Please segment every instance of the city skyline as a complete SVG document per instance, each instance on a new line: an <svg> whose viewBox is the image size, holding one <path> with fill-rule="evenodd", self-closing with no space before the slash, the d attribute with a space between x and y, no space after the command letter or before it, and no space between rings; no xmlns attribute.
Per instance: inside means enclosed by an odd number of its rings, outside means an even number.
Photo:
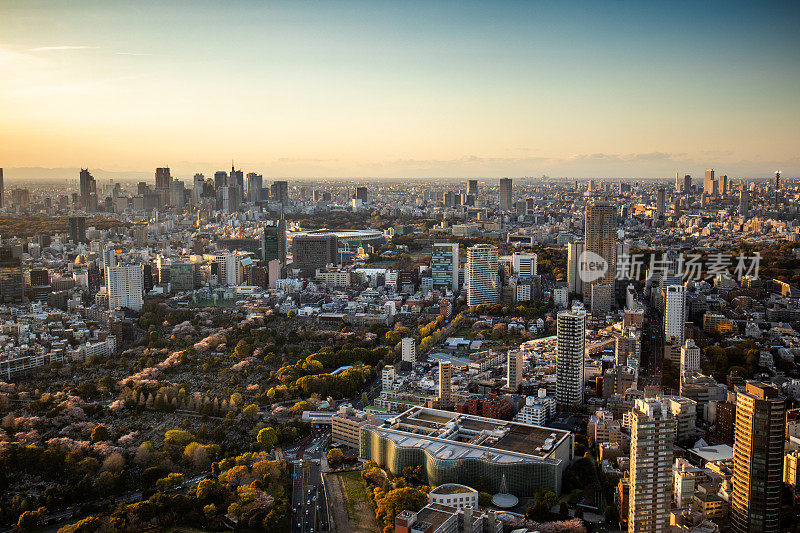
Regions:
<svg viewBox="0 0 800 533"><path fill-rule="evenodd" d="M799 135L791 126L800 118L800 108L792 90L800 78L796 55L800 38L791 29L800 18L800 8L794 3L696 5L681 2L660 8L635 4L546 6L511 2L427 5L412 3L378 7L357 1L305 8L295 4L238 2L224 8L211 4L133 5L41 2L0 6L7 27L0 45L0 111L11 126L0 131L0 160L11 180L26 167L66 168L81 167L144 173L165 164L184 177L234 159L239 167L282 177L517 177L521 176L669 178L677 171L699 177L705 168L720 168L730 176L757 177L782 169L788 178L800 172Z"/></svg>

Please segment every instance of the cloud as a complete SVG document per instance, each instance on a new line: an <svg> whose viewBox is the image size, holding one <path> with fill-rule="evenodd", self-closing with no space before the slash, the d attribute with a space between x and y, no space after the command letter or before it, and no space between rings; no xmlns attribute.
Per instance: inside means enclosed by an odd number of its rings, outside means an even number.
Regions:
<svg viewBox="0 0 800 533"><path fill-rule="evenodd" d="M34 52L49 51L77 50L92 49L96 49L99 47L91 46L62 45L58 46L44 46L30 49L28 50Z"/></svg>
<svg viewBox="0 0 800 533"><path fill-rule="evenodd" d="M118 55L131 56L151 56L154 55L150 53L138 52L117 52L114 54Z"/></svg>

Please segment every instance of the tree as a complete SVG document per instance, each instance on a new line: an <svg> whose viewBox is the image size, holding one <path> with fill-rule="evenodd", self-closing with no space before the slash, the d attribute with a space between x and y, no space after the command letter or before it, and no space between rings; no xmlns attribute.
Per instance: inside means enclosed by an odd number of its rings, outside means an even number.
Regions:
<svg viewBox="0 0 800 533"><path fill-rule="evenodd" d="M263 449L268 450L275 446L277 442L277 434L274 428L270 427L267 427L260 430L257 436L257 442L261 445Z"/></svg>
<svg viewBox="0 0 800 533"><path fill-rule="evenodd" d="M213 496L216 492L218 488L217 482L212 479L204 479L199 482L196 491L196 496L199 501L203 501L207 500Z"/></svg>
<svg viewBox="0 0 800 533"><path fill-rule="evenodd" d="M46 517L47 513L47 509L45 507L41 507L34 511L24 511L19 517L17 524L18 528L23 531L28 531L34 529L38 524L40 520Z"/></svg>
<svg viewBox="0 0 800 533"><path fill-rule="evenodd" d="M479 506L482 508L487 508L492 505L492 495L487 492L479 492Z"/></svg>
<svg viewBox="0 0 800 533"><path fill-rule="evenodd" d="M329 464L331 468L336 469L340 467L343 461L344 457L342 451L338 448L334 448L329 450L327 454L327 459Z"/></svg>
<svg viewBox="0 0 800 533"><path fill-rule="evenodd" d="M156 488L161 491L165 491L175 489L179 487L183 484L184 478L183 474L181 473L172 472L165 477L160 479L156 483Z"/></svg>
<svg viewBox="0 0 800 533"><path fill-rule="evenodd" d="M102 425L97 425L93 430L90 438L92 443L103 442L110 440L110 435L109 431L106 427Z"/></svg>
<svg viewBox="0 0 800 533"><path fill-rule="evenodd" d="M414 512L418 511L428 503L428 498L426 493L419 489L408 487L391 490L378 496L376 496L376 517L384 526L394 524L395 517L400 511L407 510Z"/></svg>
<svg viewBox="0 0 800 533"><path fill-rule="evenodd" d="M254 420L258 413L258 407L254 404L250 404L243 410L243 414L246 419L250 420Z"/></svg>
<svg viewBox="0 0 800 533"><path fill-rule="evenodd" d="M562 501L559 506L559 519L562 520L568 520L569 518L569 511L567 503Z"/></svg>

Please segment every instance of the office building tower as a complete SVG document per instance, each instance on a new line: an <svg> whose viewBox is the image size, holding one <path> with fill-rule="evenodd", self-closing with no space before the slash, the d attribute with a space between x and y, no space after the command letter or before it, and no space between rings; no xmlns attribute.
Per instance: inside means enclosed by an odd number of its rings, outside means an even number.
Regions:
<svg viewBox="0 0 800 533"><path fill-rule="evenodd" d="M263 237L263 252L262 257L265 264L269 264L273 260L278 260L282 266L286 264L286 222L282 217L281 219L268 221L264 228Z"/></svg>
<svg viewBox="0 0 800 533"><path fill-rule="evenodd" d="M4 304L20 304L24 303L24 282L20 250L11 246L2 246L0 249L0 301Z"/></svg>
<svg viewBox="0 0 800 533"><path fill-rule="evenodd" d="M786 400L777 389L766 383L747 382L745 392L737 394L736 405L736 418L734 434L733 485L731 500L731 529L736 533L777 533L780 529L782 475L786 424Z"/></svg>
<svg viewBox="0 0 800 533"><path fill-rule="evenodd" d="M238 188L240 192L240 197L244 197L245 186L244 181L244 176L243 171L237 170L232 166L230 174L227 182L228 186L233 186Z"/></svg>
<svg viewBox="0 0 800 533"><path fill-rule="evenodd" d="M686 294L684 285L669 285L666 289L664 323L664 333L666 342L680 346L684 344L685 336L686 308Z"/></svg>
<svg viewBox="0 0 800 533"><path fill-rule="evenodd" d="M79 182L81 205L85 211L96 211L97 205L97 198L96 181L87 169L80 169L80 175Z"/></svg>
<svg viewBox="0 0 800 533"><path fill-rule="evenodd" d="M319 268L323 268L329 264L339 265L338 248L338 238L334 235L301 235L293 238L292 242L293 258L292 268L310 271L314 271Z"/></svg>
<svg viewBox="0 0 800 533"><path fill-rule="evenodd" d="M173 179L170 183L169 192L169 205L176 207L183 207L185 203L185 187L182 181L177 179Z"/></svg>
<svg viewBox="0 0 800 533"><path fill-rule="evenodd" d="M712 169L707 169L704 174L703 191L705 195L712 196L716 196L718 192L718 182L715 176L715 171Z"/></svg>
<svg viewBox="0 0 800 533"><path fill-rule="evenodd" d="M467 195L471 195L475 197L479 196L478 195L478 180L468 180L468 182Z"/></svg>
<svg viewBox="0 0 800 533"><path fill-rule="evenodd" d="M567 244L568 289L571 294L583 295L583 282L580 273L580 258L584 250L584 241L575 241Z"/></svg>
<svg viewBox="0 0 800 533"><path fill-rule="evenodd" d="M507 387L510 391L515 392L518 390L523 378L523 369L524 363L523 354L523 350L509 350L507 353Z"/></svg>
<svg viewBox="0 0 800 533"><path fill-rule="evenodd" d="M534 253L514 253L512 256L512 268L515 275L521 278L528 278L537 275L537 262L538 256Z"/></svg>
<svg viewBox="0 0 800 533"><path fill-rule="evenodd" d="M204 175L200 173L196 173L193 178L192 197L192 203L198 204L203 196L205 184L205 180Z"/></svg>
<svg viewBox="0 0 800 533"><path fill-rule="evenodd" d="M156 168L155 177L155 188L158 190L162 189L165 190L169 190L172 179L171 177L170 170L167 166L163 168Z"/></svg>
<svg viewBox="0 0 800 533"><path fill-rule="evenodd" d="M356 189L355 198L359 200L364 204L368 203L367 202L368 195L368 191L367 187L356 187Z"/></svg>
<svg viewBox="0 0 800 533"><path fill-rule="evenodd" d="M512 178L501 178L499 186L499 207L501 212L509 212L513 210L512 193Z"/></svg>
<svg viewBox="0 0 800 533"><path fill-rule="evenodd" d="M591 302L592 293L591 286L597 284L602 284L610 286L613 295L616 271L617 251L617 218L616 207L611 203L597 200L588 207L585 217L585 250L584 254L593 253L588 259L593 262L597 260L598 255L606 264L605 272L601 276L591 282L584 281L583 293L586 302ZM583 265L578 265L578 269L587 270Z"/></svg>
<svg viewBox="0 0 800 533"><path fill-rule="evenodd" d="M449 403L451 398L451 387L452 371L451 362L440 360L439 363L439 400L445 403Z"/></svg>
<svg viewBox="0 0 800 533"><path fill-rule="evenodd" d="M689 373L700 371L700 349L696 344L693 339L687 339L681 348L680 365L680 378L682 382L685 375Z"/></svg>
<svg viewBox="0 0 800 533"><path fill-rule="evenodd" d="M642 399L636 399L631 415L630 473L629 483L628 532L633 533L657 533L670 531L670 515L672 488L673 443L675 435L675 421L671 413L662 402Z"/></svg>
<svg viewBox="0 0 800 533"><path fill-rule="evenodd" d="M497 303L500 293L500 285L498 259L498 251L495 246L487 244L477 244L467 249L467 262L465 276L467 288L467 302L468 306L491 305Z"/></svg>
<svg viewBox="0 0 800 533"><path fill-rule="evenodd" d="M5 205L5 199L3 175L3 168L0 168L0 209L2 209Z"/></svg>
<svg viewBox="0 0 800 533"><path fill-rule="evenodd" d="M76 244L81 243L87 243L86 234L86 217L69 217L68 222L69 240Z"/></svg>
<svg viewBox="0 0 800 533"><path fill-rule="evenodd" d="M409 363L413 365L416 363L416 343L414 337L406 337L401 340L401 360Z"/></svg>
<svg viewBox="0 0 800 533"><path fill-rule="evenodd" d="M223 171L216 171L214 177L214 187L216 191L221 187L226 186L228 181L228 177L227 172Z"/></svg>
<svg viewBox="0 0 800 533"><path fill-rule="evenodd" d="M684 178L684 183L683 192L685 193L689 193L691 192L692 184L692 180L691 175L685 175Z"/></svg>
<svg viewBox="0 0 800 533"><path fill-rule="evenodd" d="M448 289L456 292L459 287L459 243L434 243L431 259L431 268L433 289Z"/></svg>
<svg viewBox="0 0 800 533"><path fill-rule="evenodd" d="M262 200L263 176L252 172L247 174L247 203L254 204Z"/></svg>
<svg viewBox="0 0 800 533"><path fill-rule="evenodd" d="M728 182L728 177L727 175L723 175L719 177L719 182L718 189L719 193L723 196L727 196Z"/></svg>
<svg viewBox="0 0 800 533"><path fill-rule="evenodd" d="M583 405L584 366L586 321L586 312L582 308L576 307L571 310L560 311L557 316L556 386L556 400L558 405L563 408L570 408Z"/></svg>
<svg viewBox="0 0 800 533"><path fill-rule="evenodd" d="M271 185L270 196L273 201L279 202L285 205L289 204L288 185L288 181L276 181Z"/></svg>
<svg viewBox="0 0 800 533"><path fill-rule="evenodd" d="M750 211L750 195L749 191L743 189L740 191L739 206L739 215L745 217L749 217Z"/></svg>
<svg viewBox="0 0 800 533"><path fill-rule="evenodd" d="M663 218L665 214L666 191L664 187L657 189L656 200L656 218Z"/></svg>
<svg viewBox="0 0 800 533"><path fill-rule="evenodd" d="M105 275L108 293L109 309L113 310L117 308L128 308L137 311L141 311L143 300L143 271L141 265L126 265L124 266L105 267Z"/></svg>

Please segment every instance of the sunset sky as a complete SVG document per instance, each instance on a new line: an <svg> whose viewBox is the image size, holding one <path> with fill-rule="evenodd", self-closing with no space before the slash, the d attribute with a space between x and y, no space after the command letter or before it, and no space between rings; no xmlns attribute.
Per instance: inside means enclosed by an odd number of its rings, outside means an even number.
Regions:
<svg viewBox="0 0 800 533"><path fill-rule="evenodd" d="M255 170L267 176L441 177L470 176L672 176L676 172L698 174L711 165L733 176L768 175L781 168L790 177L800 173L800 2L585 2L124 2L48 2L0 0L0 164L11 178L16 167L78 167L151 173L155 166L170 165L178 176L227 168L232 160L245 171Z"/></svg>

